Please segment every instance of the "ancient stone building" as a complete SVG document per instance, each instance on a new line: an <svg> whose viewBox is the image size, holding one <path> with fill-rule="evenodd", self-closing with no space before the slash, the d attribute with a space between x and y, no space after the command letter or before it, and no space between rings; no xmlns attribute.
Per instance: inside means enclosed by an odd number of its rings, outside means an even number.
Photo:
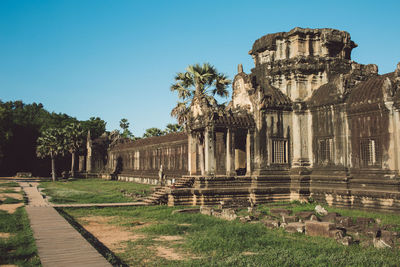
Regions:
<svg viewBox="0 0 400 267"><path fill-rule="evenodd" d="M153 137L132 141L117 139L108 136L104 136L93 141L88 140L88 147L87 166L92 165L91 169L87 169L89 176L100 176L104 178L110 178L128 181L133 181L143 183L155 184L159 183L159 171L162 166L164 176L169 184L174 180L187 174L187 149L188 141L187 134L183 133L175 133L157 137Z"/></svg>
<svg viewBox="0 0 400 267"><path fill-rule="evenodd" d="M399 123L400 95L400 63L393 73L379 75L377 65L362 65L351 60L351 51L357 46L351 39L348 32L331 29L311 29L295 28L291 31L266 35L255 41L249 53L253 58L255 66L247 75L240 64L234 78L232 99L226 107L211 106L202 99L194 98L187 124L187 135L160 137L154 146L139 142L114 147L109 150L107 168L113 170L116 157L121 157L124 165L121 175L125 172L132 177L145 176L157 170L161 164L166 167L170 176L188 175L194 181L191 188L170 189L169 204L214 204L226 198L249 199L257 203L279 200L300 200L310 198L340 206L354 206L379 209L400 210L400 182L399 178L400 158L400 127Z"/></svg>

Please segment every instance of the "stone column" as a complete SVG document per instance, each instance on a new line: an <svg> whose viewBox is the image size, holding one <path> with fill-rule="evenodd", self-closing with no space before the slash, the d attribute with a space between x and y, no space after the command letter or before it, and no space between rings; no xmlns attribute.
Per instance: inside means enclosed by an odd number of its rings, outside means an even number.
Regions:
<svg viewBox="0 0 400 267"><path fill-rule="evenodd" d="M199 158L200 166L201 175L205 175L205 170L204 151L204 138L200 138L202 137L200 133L197 139L198 145Z"/></svg>
<svg viewBox="0 0 400 267"><path fill-rule="evenodd" d="M311 124L308 119L308 114L304 109L304 104L305 103L301 102L294 103L293 122L293 167L301 167L310 166L309 151L309 139Z"/></svg>
<svg viewBox="0 0 400 267"><path fill-rule="evenodd" d="M80 172L84 172L85 170L85 156L80 155L79 158L79 166L78 171Z"/></svg>
<svg viewBox="0 0 400 267"><path fill-rule="evenodd" d="M197 173L197 158L196 145L197 143L195 135L193 133L189 133L188 138L188 170L190 175L196 175Z"/></svg>
<svg viewBox="0 0 400 267"><path fill-rule="evenodd" d="M252 172L252 164L253 146L253 130L249 129L247 133L246 142L246 176L251 176Z"/></svg>
<svg viewBox="0 0 400 267"><path fill-rule="evenodd" d="M400 127L399 122L400 118L399 109L395 108L393 112L394 124L394 129L395 147L395 151L400 151ZM397 173L399 176L400 172L400 158L398 154L396 154L397 158Z"/></svg>
<svg viewBox="0 0 400 267"><path fill-rule="evenodd" d="M215 156L216 162L215 166L216 174L220 175L224 175L226 172L226 145L224 141L224 137L225 133L223 132L215 132Z"/></svg>
<svg viewBox="0 0 400 267"><path fill-rule="evenodd" d="M388 121L389 145L387 153L389 153L388 154L385 161L385 158L383 154L382 160L383 168L391 170L397 170L398 168L397 163L396 142L396 130L395 128L397 123L395 122L394 113L395 113L393 105L393 101L386 101L385 104L389 111L388 116ZM385 153L382 149L381 152Z"/></svg>
<svg viewBox="0 0 400 267"><path fill-rule="evenodd" d="M308 151L307 158L308 156L309 167L312 167L314 162L314 157L312 148L313 140L312 118L312 115L310 110L307 110L306 114L307 126L307 138L306 142L307 142ZM331 153L335 153L336 149L333 147L332 146L333 151L331 151ZM334 144L336 143L335 141Z"/></svg>
<svg viewBox="0 0 400 267"><path fill-rule="evenodd" d="M267 168L268 151L267 128L265 114L261 111L256 118L256 128L254 131L254 150L253 163L254 161L253 168L253 173L257 175L261 175Z"/></svg>
<svg viewBox="0 0 400 267"><path fill-rule="evenodd" d="M204 141L204 145L205 165L205 174L208 175L214 175L215 173L215 146L214 133L213 129L209 128L205 129Z"/></svg>
<svg viewBox="0 0 400 267"><path fill-rule="evenodd" d="M234 176L235 174L235 164L234 166L235 160L235 135L232 129L227 129L226 148L226 175L229 176Z"/></svg>
<svg viewBox="0 0 400 267"><path fill-rule="evenodd" d="M86 170L89 174L91 172L92 168L92 159L90 155L87 156L86 165Z"/></svg>

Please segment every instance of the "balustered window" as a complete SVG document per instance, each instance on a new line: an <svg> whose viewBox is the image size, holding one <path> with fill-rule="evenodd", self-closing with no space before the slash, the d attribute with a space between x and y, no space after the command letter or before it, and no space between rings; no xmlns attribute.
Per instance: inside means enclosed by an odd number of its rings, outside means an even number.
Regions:
<svg viewBox="0 0 400 267"><path fill-rule="evenodd" d="M332 138L322 138L318 140L318 155L319 163L324 164L325 164L329 163L333 161L333 142Z"/></svg>
<svg viewBox="0 0 400 267"><path fill-rule="evenodd" d="M361 150L361 164L364 166L370 166L379 165L381 160L380 157L379 149L379 145L376 139L372 138L366 138L361 140L360 146Z"/></svg>
<svg viewBox="0 0 400 267"><path fill-rule="evenodd" d="M276 140L272 140L272 163L280 164L284 164L288 163L288 144L287 140L279 139L274 139Z"/></svg>

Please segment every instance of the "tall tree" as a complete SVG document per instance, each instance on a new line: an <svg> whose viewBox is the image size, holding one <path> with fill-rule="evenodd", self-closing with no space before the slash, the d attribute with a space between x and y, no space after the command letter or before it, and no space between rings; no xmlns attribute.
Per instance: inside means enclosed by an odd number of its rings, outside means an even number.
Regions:
<svg viewBox="0 0 400 267"><path fill-rule="evenodd" d="M54 182L56 179L56 173L55 158L60 155L63 155L68 149L66 140L65 135L61 129L53 128L49 128L43 132L41 136L37 139L37 156L41 158L49 157L51 158L52 178Z"/></svg>
<svg viewBox="0 0 400 267"><path fill-rule="evenodd" d="M105 132L106 128L106 122L98 117L91 117L90 119L85 121L81 121L81 125L85 133L86 133L89 131L90 131L92 140L93 139L95 139L99 137Z"/></svg>
<svg viewBox="0 0 400 267"><path fill-rule="evenodd" d="M72 157L71 162L71 177L75 177L75 164L76 154L83 143L85 137L85 133L83 129L79 123L73 123L65 127L64 132L66 138L67 146L68 149L71 154Z"/></svg>
<svg viewBox="0 0 400 267"><path fill-rule="evenodd" d="M134 139L134 136L129 129L129 126L130 124L126 118L122 118L119 123L120 123L120 127L122 130L122 134L120 135L124 138Z"/></svg>
<svg viewBox="0 0 400 267"><path fill-rule="evenodd" d="M156 136L160 136L165 134L165 132L158 128L153 127L153 128L146 129L146 131L143 135L144 138Z"/></svg>
<svg viewBox="0 0 400 267"><path fill-rule="evenodd" d="M177 118L179 124L181 125L185 123L191 102L196 97L202 99L206 99L210 105L215 106L217 103L214 97L216 95L223 97L227 97L229 94L227 88L231 82L226 75L218 72L215 67L214 67L208 63L204 63L203 65L197 64L187 66L186 72L180 72L175 75L175 83L171 85L171 91L176 91L178 94L178 98L182 101L178 101L177 106L172 109L171 115Z"/></svg>

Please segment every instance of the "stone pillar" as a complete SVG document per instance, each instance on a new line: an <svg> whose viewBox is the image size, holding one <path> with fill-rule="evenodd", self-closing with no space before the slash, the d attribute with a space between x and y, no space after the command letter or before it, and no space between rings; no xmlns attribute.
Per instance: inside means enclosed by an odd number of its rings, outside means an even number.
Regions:
<svg viewBox="0 0 400 267"><path fill-rule="evenodd" d="M188 138L188 167L189 175L196 175L197 173L197 158L196 145L197 143L195 135L193 133L189 133Z"/></svg>
<svg viewBox="0 0 400 267"><path fill-rule="evenodd" d="M205 130L204 141L204 145L205 165L205 174L208 175L214 175L215 173L215 146L214 133L213 129L207 128Z"/></svg>
<svg viewBox="0 0 400 267"><path fill-rule="evenodd" d="M215 163L216 174L221 175L225 175L226 173L226 145L224 141L224 137L225 133L223 132L215 132L215 151L216 165Z"/></svg>
<svg viewBox="0 0 400 267"><path fill-rule="evenodd" d="M201 175L205 175L205 169L204 150L204 138L200 138L202 137L200 133L197 139L198 144L199 160L200 164L199 162L200 167Z"/></svg>
<svg viewBox="0 0 400 267"><path fill-rule="evenodd" d="M253 152L253 131L250 129L249 129L247 134L246 141L246 174L247 176L251 176L252 172L252 157L254 153Z"/></svg>
<svg viewBox="0 0 400 267"><path fill-rule="evenodd" d="M85 156L80 155L79 158L79 164L78 171L80 172L84 172L85 170Z"/></svg>
<svg viewBox="0 0 400 267"><path fill-rule="evenodd" d="M307 124L307 138L306 142L307 142L308 152L307 157L308 157L309 167L312 167L314 162L314 156L312 148L313 140L314 136L313 138L312 119L312 115L310 110L307 110L306 114ZM332 148L334 150L330 153L335 153L336 149Z"/></svg>
<svg viewBox="0 0 400 267"><path fill-rule="evenodd" d="M309 139L311 124L311 120L309 124L308 115L304 109L304 104L305 103L301 102L294 103L293 122L293 167L305 167L310 166L309 149Z"/></svg>
<svg viewBox="0 0 400 267"><path fill-rule="evenodd" d="M397 163L396 142L396 130L395 128L397 123L395 122L394 113L395 113L393 105L393 101L386 101L385 104L389 111L388 114L388 121L389 145L387 153L388 153L387 157L382 156L382 160L383 168L391 170L397 170L398 168ZM383 150L381 152L385 153Z"/></svg>
<svg viewBox="0 0 400 267"><path fill-rule="evenodd" d="M394 129L395 147L395 151L400 151L400 126L399 122L400 118L399 109L394 109L393 120L394 118ZM400 156L397 154L396 153L397 159L397 174L400 175Z"/></svg>
<svg viewBox="0 0 400 267"><path fill-rule="evenodd" d="M89 154L87 157L86 164L86 170L89 174L92 170L92 158Z"/></svg>
<svg viewBox="0 0 400 267"><path fill-rule="evenodd" d="M231 128L227 130L226 147L226 175L229 176L233 176L236 174L235 171L235 164L234 166L235 160L235 135Z"/></svg>
<svg viewBox="0 0 400 267"><path fill-rule="evenodd" d="M253 163L254 161L253 169L253 173L257 175L261 175L267 168L268 151L267 128L265 116L263 112L261 111L256 118L256 128L254 131L254 150Z"/></svg>

